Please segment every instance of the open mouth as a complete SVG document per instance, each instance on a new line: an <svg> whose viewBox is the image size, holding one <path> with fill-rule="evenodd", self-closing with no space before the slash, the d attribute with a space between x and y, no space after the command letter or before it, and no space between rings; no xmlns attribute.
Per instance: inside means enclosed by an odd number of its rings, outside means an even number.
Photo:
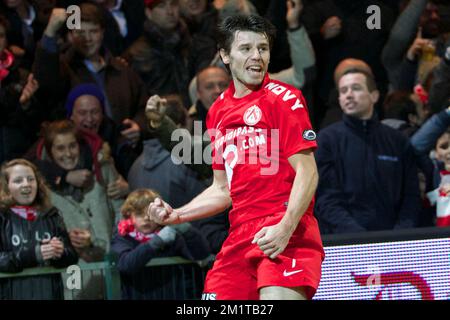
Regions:
<svg viewBox="0 0 450 320"><path fill-rule="evenodd" d="M357 104L353 101L349 102L347 102L345 106L351 108L355 107L356 105Z"/></svg>
<svg viewBox="0 0 450 320"><path fill-rule="evenodd" d="M96 131L94 130L96 130L96 126L94 125L83 125L83 128L90 130Z"/></svg>
<svg viewBox="0 0 450 320"><path fill-rule="evenodd" d="M262 73L263 69L261 66L250 66L246 68L246 69L250 74L259 75Z"/></svg>
<svg viewBox="0 0 450 320"><path fill-rule="evenodd" d="M24 190L20 192L20 195L24 197L29 197L32 193L32 191L30 190Z"/></svg>
<svg viewBox="0 0 450 320"><path fill-rule="evenodd" d="M76 161L73 159L63 159L61 162L61 166L64 168L72 168L76 165Z"/></svg>

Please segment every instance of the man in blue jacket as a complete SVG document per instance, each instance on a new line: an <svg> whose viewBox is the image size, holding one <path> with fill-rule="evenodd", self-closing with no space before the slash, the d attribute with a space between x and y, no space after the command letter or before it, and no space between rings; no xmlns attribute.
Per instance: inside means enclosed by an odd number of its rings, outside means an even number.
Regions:
<svg viewBox="0 0 450 320"><path fill-rule="evenodd" d="M360 69L350 69L343 73L336 82L339 95L339 103L344 114L343 120L324 129L319 133L316 157L319 173L319 185L317 190L315 211L323 234L332 233L361 232L365 231L410 228L417 226L421 205L417 169L412 148L407 138L403 137L401 133L380 123L373 107L380 96L373 75Z"/></svg>

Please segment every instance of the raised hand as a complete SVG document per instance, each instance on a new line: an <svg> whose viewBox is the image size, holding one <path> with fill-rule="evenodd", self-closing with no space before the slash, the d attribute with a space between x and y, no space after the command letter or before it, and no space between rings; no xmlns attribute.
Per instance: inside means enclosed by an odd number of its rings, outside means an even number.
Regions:
<svg viewBox="0 0 450 320"><path fill-rule="evenodd" d="M46 28L44 32L45 35L49 37L55 37L57 33L65 23L67 19L68 16L66 12L66 9L62 8L54 8L52 11L49 21Z"/></svg>
<svg viewBox="0 0 450 320"><path fill-rule="evenodd" d="M422 29L420 26L419 28L415 39L410 47L407 52L407 59L411 61L415 61L422 52L423 48L426 46L432 46L433 44L431 40L422 38Z"/></svg>
<svg viewBox="0 0 450 320"><path fill-rule="evenodd" d="M167 100L162 98L161 97L157 95L152 95L148 100L146 105L145 114L151 128L158 128L160 125L165 114L166 110Z"/></svg>
<svg viewBox="0 0 450 320"><path fill-rule="evenodd" d="M328 18L323 25L320 30L321 33L324 39L330 39L336 37L341 32L342 28L342 22L340 18L336 16L331 16L333 17Z"/></svg>
<svg viewBox="0 0 450 320"><path fill-rule="evenodd" d="M19 101L21 105L26 105L34 94L38 89L39 88L39 84L32 73L31 72L28 76L27 81L22 91L20 96Z"/></svg>
<svg viewBox="0 0 450 320"><path fill-rule="evenodd" d="M287 8L286 20L289 28L292 29L296 29L299 25L299 18L303 8L302 0L289 0L286 2Z"/></svg>

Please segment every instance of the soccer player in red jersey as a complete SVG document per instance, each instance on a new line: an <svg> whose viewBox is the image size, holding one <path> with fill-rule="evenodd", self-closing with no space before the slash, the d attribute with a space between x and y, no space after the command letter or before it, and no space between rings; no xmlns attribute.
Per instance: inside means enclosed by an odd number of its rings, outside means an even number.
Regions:
<svg viewBox="0 0 450 320"><path fill-rule="evenodd" d="M315 136L308 116L306 103L300 91L289 85L269 79L267 72L275 30L271 23L261 17L236 15L225 19L220 26L218 37L221 58L231 71L232 81L229 88L217 99L208 112L207 125L211 140L214 176L213 184L184 207L173 209L161 199L157 199L148 207L148 215L159 224L177 224L214 215L233 205L229 214L230 226L229 234L216 258L214 265L206 277L203 299L232 299L236 300L257 299L312 299L319 284L324 253L317 222L313 215L314 195L318 180L318 175L313 152L316 147Z"/></svg>

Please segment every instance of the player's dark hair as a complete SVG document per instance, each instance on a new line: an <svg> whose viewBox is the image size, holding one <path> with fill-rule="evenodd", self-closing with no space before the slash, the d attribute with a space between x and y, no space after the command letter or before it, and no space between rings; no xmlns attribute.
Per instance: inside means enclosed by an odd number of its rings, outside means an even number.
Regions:
<svg viewBox="0 0 450 320"><path fill-rule="evenodd" d="M269 42L270 49L272 47L276 33L276 29L271 22L264 18L258 15L246 15L240 14L236 15L230 16L225 19L219 24L217 32L217 37L218 49L224 49L226 53L229 53L231 49L231 45L234 39L235 32L238 31L252 31L252 32L265 34Z"/></svg>

